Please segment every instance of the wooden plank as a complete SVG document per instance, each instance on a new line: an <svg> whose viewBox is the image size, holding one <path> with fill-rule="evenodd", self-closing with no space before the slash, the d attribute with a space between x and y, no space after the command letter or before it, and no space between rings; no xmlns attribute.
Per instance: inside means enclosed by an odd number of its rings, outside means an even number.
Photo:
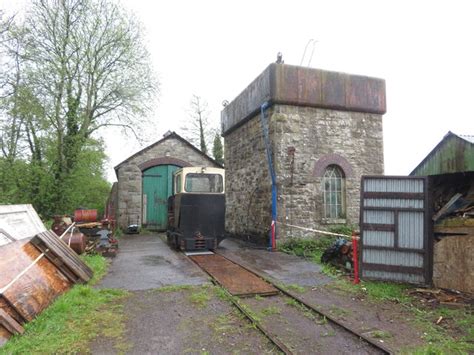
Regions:
<svg viewBox="0 0 474 355"><path fill-rule="evenodd" d="M462 197L462 194L458 193L457 193L431 218L435 222L441 217L449 213L455 209L457 205L456 206L456 202Z"/></svg>
<svg viewBox="0 0 474 355"><path fill-rule="evenodd" d="M6 330L12 334L23 334L24 332L24 328L14 319L7 313L1 309L0 310L0 325L2 325Z"/></svg>
<svg viewBox="0 0 474 355"><path fill-rule="evenodd" d="M78 277L79 281L84 283L90 280L93 276L93 272L79 257L69 246L52 232L48 231L36 235L32 240L33 243L38 246L44 244L49 249L51 254L52 254L62 261L70 271Z"/></svg>
<svg viewBox="0 0 474 355"><path fill-rule="evenodd" d="M434 229L434 233L444 234L449 235L461 235L470 236L470 237L474 236L474 227L464 226L435 226Z"/></svg>
<svg viewBox="0 0 474 355"><path fill-rule="evenodd" d="M0 295L0 309L1 309L7 313L11 318L15 319L15 321L21 324L26 322L26 318L25 320L21 315L7 299L1 294Z"/></svg>

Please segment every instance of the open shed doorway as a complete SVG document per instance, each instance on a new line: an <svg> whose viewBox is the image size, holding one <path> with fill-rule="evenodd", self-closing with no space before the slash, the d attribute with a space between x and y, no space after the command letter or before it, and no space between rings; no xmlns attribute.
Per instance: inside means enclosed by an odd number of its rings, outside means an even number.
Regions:
<svg viewBox="0 0 474 355"><path fill-rule="evenodd" d="M162 231L167 229L167 203L168 197L172 195L173 191L173 173L181 167L174 165L158 165L144 170L142 176L143 190L143 217L143 225L148 229Z"/></svg>

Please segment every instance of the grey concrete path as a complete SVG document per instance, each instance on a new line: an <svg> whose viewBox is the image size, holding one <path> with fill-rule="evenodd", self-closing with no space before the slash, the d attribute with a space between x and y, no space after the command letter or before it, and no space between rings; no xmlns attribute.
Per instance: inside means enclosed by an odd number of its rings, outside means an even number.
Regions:
<svg viewBox="0 0 474 355"><path fill-rule="evenodd" d="M119 251L117 255L113 260L108 273L101 281L97 287L102 288L117 288L129 290L144 290L162 287L169 285L200 285L208 282L208 276L202 271L182 253L172 250L164 240L164 235L151 234L149 235L123 235L119 241Z"/></svg>
<svg viewBox="0 0 474 355"><path fill-rule="evenodd" d="M232 260L269 276L278 281L288 284L296 284L302 286L313 286L326 284L332 281L331 278L323 274L320 266L308 260L305 260L299 257L279 252L271 252L264 249L256 249L246 243L233 239L226 239L219 246L218 252Z"/></svg>

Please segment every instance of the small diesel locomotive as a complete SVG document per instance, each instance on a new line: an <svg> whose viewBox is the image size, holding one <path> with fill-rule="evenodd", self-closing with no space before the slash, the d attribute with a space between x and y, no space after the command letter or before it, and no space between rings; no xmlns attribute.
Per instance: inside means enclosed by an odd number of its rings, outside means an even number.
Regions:
<svg viewBox="0 0 474 355"><path fill-rule="evenodd" d="M168 198L168 218L167 241L172 246L183 251L203 251L214 250L224 238L225 208L225 197L224 193L225 179L224 169L205 167L186 167L175 171L173 179L173 195Z"/></svg>

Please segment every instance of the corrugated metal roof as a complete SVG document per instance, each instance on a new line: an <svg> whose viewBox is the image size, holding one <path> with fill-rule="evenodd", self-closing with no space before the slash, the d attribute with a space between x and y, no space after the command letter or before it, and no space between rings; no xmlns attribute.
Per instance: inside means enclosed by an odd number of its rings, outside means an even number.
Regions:
<svg viewBox="0 0 474 355"><path fill-rule="evenodd" d="M474 135L457 135L461 138L473 144L474 144Z"/></svg>
<svg viewBox="0 0 474 355"><path fill-rule="evenodd" d="M437 145L409 175L432 175L448 173L452 173L470 171L474 171L474 135L459 135L449 131ZM455 149L457 146L461 147L461 151Z"/></svg>

